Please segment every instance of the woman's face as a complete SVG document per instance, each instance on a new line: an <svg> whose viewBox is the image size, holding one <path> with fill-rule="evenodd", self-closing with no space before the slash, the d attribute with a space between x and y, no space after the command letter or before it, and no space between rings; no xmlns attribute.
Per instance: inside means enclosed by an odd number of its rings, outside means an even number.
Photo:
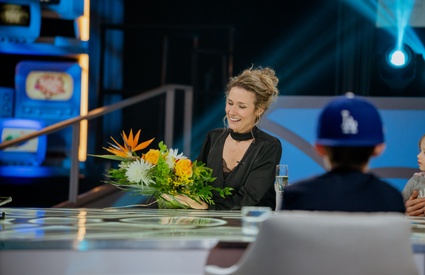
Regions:
<svg viewBox="0 0 425 275"><path fill-rule="evenodd" d="M237 87L233 87L229 92L226 103L226 107L225 109L229 126L234 132L241 133L245 133L250 131L254 126L256 121L256 117L260 116L264 110L260 108L255 111L255 94L246 90L242 88Z"/></svg>
<svg viewBox="0 0 425 275"><path fill-rule="evenodd" d="M418 155L417 156L419 169L422 171L425 171L425 138L422 138L421 142L420 143L420 150Z"/></svg>

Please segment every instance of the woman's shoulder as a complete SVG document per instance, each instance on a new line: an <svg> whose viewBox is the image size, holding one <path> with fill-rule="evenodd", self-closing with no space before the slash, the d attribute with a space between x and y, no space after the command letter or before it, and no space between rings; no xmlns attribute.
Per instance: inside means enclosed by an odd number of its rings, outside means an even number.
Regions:
<svg viewBox="0 0 425 275"><path fill-rule="evenodd" d="M255 138L265 142L272 143L279 143L280 145L280 141L277 137L270 134L258 128L255 128L254 132ZM209 130L207 134L210 138L218 137L224 135L228 136L226 135L230 132L230 128L214 128L216 129Z"/></svg>
<svg viewBox="0 0 425 275"><path fill-rule="evenodd" d="M210 135L220 135L228 132L228 129L226 128L217 128L209 130L207 134Z"/></svg>
<svg viewBox="0 0 425 275"><path fill-rule="evenodd" d="M264 139L266 141L271 142L275 142L280 143L280 142L279 138L268 133L263 130L259 129L258 128L258 132L256 136L257 138Z"/></svg>
<svg viewBox="0 0 425 275"><path fill-rule="evenodd" d="M226 128L214 128L216 129L209 130L207 133L206 138L213 139L219 138L220 136L225 135L227 136L227 134L229 130Z"/></svg>

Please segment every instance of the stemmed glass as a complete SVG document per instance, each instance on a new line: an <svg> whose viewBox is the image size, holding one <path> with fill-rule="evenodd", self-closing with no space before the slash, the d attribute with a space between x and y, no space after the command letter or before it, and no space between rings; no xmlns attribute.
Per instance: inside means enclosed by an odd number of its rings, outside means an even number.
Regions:
<svg viewBox="0 0 425 275"><path fill-rule="evenodd" d="M288 165L284 164L278 164L277 166L276 164L276 168L275 187L276 191L282 196L284 191L284 189L288 184Z"/></svg>

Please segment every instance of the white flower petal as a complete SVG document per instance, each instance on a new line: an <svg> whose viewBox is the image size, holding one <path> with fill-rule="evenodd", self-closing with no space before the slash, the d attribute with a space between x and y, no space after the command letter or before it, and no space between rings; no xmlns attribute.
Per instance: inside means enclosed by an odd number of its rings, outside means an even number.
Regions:
<svg viewBox="0 0 425 275"><path fill-rule="evenodd" d="M131 162L125 161L121 161L118 165L119 168L125 170L126 170L128 166L129 166Z"/></svg>
<svg viewBox="0 0 425 275"><path fill-rule="evenodd" d="M127 169L126 173L125 173L129 182L139 184L143 184L147 186L148 186L151 181L150 177L149 176L149 171L153 166L153 165L146 162L142 159L140 159L132 162L128 165L126 169Z"/></svg>

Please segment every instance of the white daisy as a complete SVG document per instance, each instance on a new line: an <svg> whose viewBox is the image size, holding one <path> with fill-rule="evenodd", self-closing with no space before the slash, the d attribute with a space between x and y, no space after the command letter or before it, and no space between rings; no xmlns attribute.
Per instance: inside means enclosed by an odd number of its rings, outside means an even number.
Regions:
<svg viewBox="0 0 425 275"><path fill-rule="evenodd" d="M169 149L168 152L168 154L166 158L166 162L171 170L172 168L173 170L175 161L179 160L180 159L186 159L187 157L183 155L183 153L178 154L178 149Z"/></svg>
<svg viewBox="0 0 425 275"><path fill-rule="evenodd" d="M127 169L126 173L125 173L129 182L139 184L145 184L147 187L152 181L149 176L149 171L153 166L153 165L146 162L142 159L140 159L132 162L128 165L126 169Z"/></svg>

